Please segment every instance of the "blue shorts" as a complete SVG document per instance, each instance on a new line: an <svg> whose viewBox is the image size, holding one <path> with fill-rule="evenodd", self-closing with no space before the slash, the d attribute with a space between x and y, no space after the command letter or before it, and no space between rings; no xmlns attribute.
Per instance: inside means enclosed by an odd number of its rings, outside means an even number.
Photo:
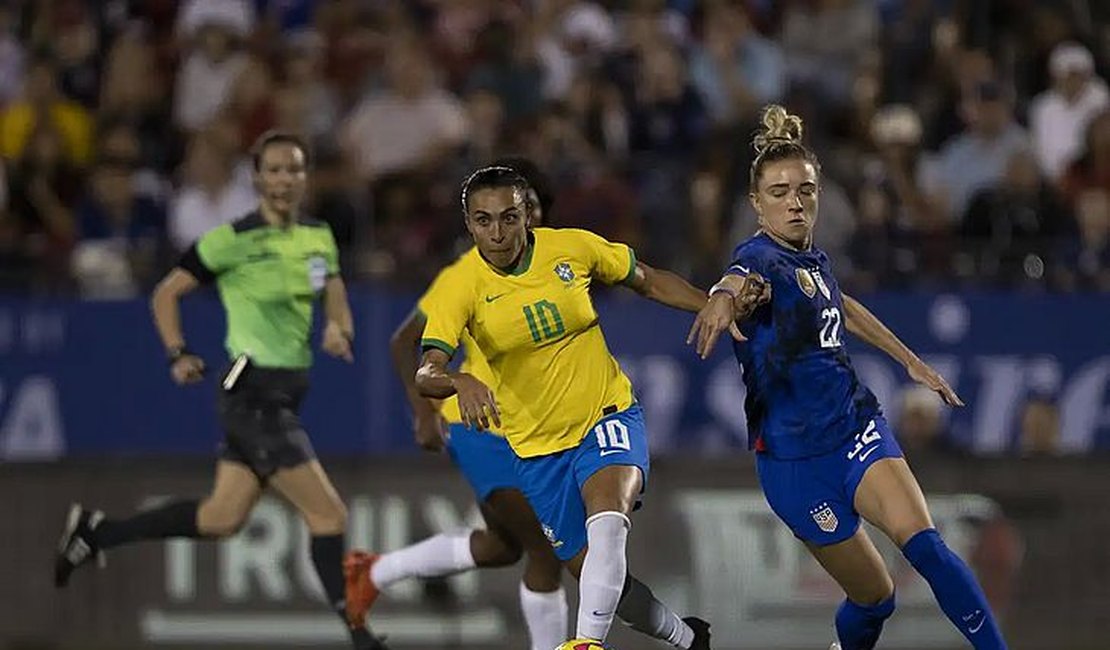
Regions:
<svg viewBox="0 0 1110 650"><path fill-rule="evenodd" d="M519 489L519 481L516 475L515 466L516 457L505 438L497 435L472 429L461 423L454 423L449 425L448 453L472 488L479 501L485 501L493 491L500 489Z"/></svg>
<svg viewBox="0 0 1110 650"><path fill-rule="evenodd" d="M522 488L538 517L545 533L559 558L564 561L572 560L586 545L586 509L581 493L582 486L592 475L607 466L636 466L641 470L643 482L642 490L646 488L650 467L648 444L642 408L635 404L628 409L604 417L591 429L578 446L557 453L524 459L517 458L516 465Z"/></svg>
<svg viewBox="0 0 1110 650"><path fill-rule="evenodd" d="M880 459L902 457L902 451L883 416L877 414L862 433L858 433L839 449L819 456L799 459L775 459L764 453L757 454L757 468L764 495L771 508L799 539L821 547L846 540L854 535L859 526L860 518L854 507L854 494L867 469Z"/></svg>

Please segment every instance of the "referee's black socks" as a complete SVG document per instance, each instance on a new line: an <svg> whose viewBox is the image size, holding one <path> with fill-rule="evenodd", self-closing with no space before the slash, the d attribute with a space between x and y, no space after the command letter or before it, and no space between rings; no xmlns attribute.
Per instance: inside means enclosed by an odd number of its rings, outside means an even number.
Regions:
<svg viewBox="0 0 1110 650"><path fill-rule="evenodd" d="M93 531L96 545L102 550L141 540L151 540L178 537L193 538L201 537L197 525L197 513L199 506L199 500L179 500L169 502L155 508L140 512L129 518L120 520L106 519L99 523Z"/></svg>
<svg viewBox="0 0 1110 650"><path fill-rule="evenodd" d="M331 535L311 536L311 556L318 576L326 594L329 605L345 620L345 582L343 571L344 537L340 534Z"/></svg>

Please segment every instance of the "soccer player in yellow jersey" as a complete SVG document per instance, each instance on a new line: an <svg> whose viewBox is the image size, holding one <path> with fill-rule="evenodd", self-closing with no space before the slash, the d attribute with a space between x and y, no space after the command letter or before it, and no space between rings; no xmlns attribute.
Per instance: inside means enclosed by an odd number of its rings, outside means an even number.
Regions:
<svg viewBox="0 0 1110 650"><path fill-rule="evenodd" d="M537 518L518 486L514 454L503 436L493 431L479 431L463 424L456 397L433 401L420 395L415 383L419 347L430 305L428 295L437 292L438 277L414 310L397 328L390 342L393 363L405 388L413 414L414 436L419 445L432 453L446 450L473 489L486 525L484 529L443 532L414 544L379 555L356 551L349 553L346 562L348 615L353 624L360 625L382 589L408 578L445 576L476 568L494 568L516 564L522 557L526 557L524 574L519 593L532 650L550 650L566 640L568 612L565 594L561 584L561 564L544 536ZM532 224L540 225L553 200L543 173L529 160L507 157L498 162L520 173L529 183L528 203ZM464 355L461 370L492 386L495 380L481 351L464 333L460 346Z"/></svg>
<svg viewBox="0 0 1110 650"><path fill-rule="evenodd" d="M607 348L589 292L591 283L622 284L655 301L692 312L706 304L706 294L670 272L657 270L637 261L631 249L582 230L529 228L526 181L510 168L492 167L476 171L461 188L466 227L477 245L443 273L428 295L422 361L415 380L422 396L442 399L456 394L463 422L482 431L492 427L503 433L517 456L516 468L520 483L558 557L579 580L578 638L603 642L616 615L635 628L680 648L709 649L709 625L697 618L680 619L627 573L626 544L631 515L648 480L649 462L643 415L629 381ZM491 365L492 385L470 374L447 369L466 332Z"/></svg>

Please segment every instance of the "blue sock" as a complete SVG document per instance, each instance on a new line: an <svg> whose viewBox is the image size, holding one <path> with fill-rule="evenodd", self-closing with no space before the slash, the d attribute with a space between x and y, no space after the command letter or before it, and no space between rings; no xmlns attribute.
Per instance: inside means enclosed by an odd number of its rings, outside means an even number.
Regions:
<svg viewBox="0 0 1110 650"><path fill-rule="evenodd" d="M874 606L864 606L845 599L837 610L836 619L837 636L842 650L872 650L878 642L885 620L891 616L895 608L895 596L892 595Z"/></svg>
<svg viewBox="0 0 1110 650"><path fill-rule="evenodd" d="M935 529L928 529L915 534L902 548L902 552L916 570L929 584L940 607L950 620L972 645L977 650L1003 650L1007 648L981 588L967 565L948 548Z"/></svg>

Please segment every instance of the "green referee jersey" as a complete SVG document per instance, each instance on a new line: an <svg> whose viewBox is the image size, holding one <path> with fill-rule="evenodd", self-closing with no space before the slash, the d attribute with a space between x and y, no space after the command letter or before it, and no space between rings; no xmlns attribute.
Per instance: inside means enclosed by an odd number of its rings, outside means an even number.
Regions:
<svg viewBox="0 0 1110 650"><path fill-rule="evenodd" d="M227 316L226 349L233 358L245 352L256 366L275 368L307 368L312 362L310 339L314 304L324 287L327 278L338 273L338 252L331 230L325 222L302 218L288 227L271 226L257 211L233 223L220 226L203 235L182 260L181 266L203 282L215 281Z"/></svg>

